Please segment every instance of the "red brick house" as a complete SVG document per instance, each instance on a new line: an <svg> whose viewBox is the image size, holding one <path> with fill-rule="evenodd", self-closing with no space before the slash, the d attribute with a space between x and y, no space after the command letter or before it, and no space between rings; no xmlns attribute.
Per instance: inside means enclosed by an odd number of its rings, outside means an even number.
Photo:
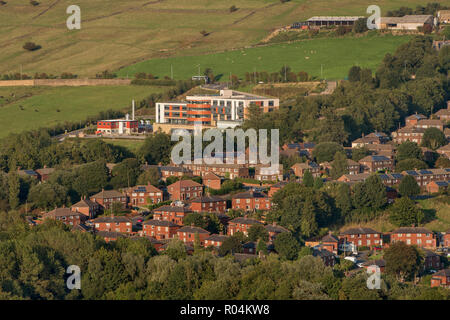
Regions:
<svg viewBox="0 0 450 320"><path fill-rule="evenodd" d="M184 176L193 176L192 171L186 168L175 166L150 165L146 164L142 166L141 165L141 169L145 171L150 169L152 168L156 168L159 172L162 180L164 181L169 177L178 177L180 178Z"/></svg>
<svg viewBox="0 0 450 320"><path fill-rule="evenodd" d="M249 192L244 192L236 194L232 196L232 207L235 211L240 209L245 211L264 210L270 210L271 206L271 202L269 198L265 193L254 191L247 191Z"/></svg>
<svg viewBox="0 0 450 320"><path fill-rule="evenodd" d="M116 241L119 238L124 238L125 236L123 233L110 231L99 231L94 234L96 235L103 238L107 243L112 241Z"/></svg>
<svg viewBox="0 0 450 320"><path fill-rule="evenodd" d="M227 208L226 201L226 200L221 197L217 196L203 196L192 199L190 203L190 207L193 212L214 212L225 213Z"/></svg>
<svg viewBox="0 0 450 320"><path fill-rule="evenodd" d="M269 236L269 241L273 242L277 236L279 234L285 232L290 232L289 230L283 227L276 224L276 222L272 222L274 223L265 226L265 228L268 232Z"/></svg>
<svg viewBox="0 0 450 320"><path fill-rule="evenodd" d="M134 207L137 206L142 206L155 204L159 203L163 201L163 192L159 189L149 183L146 185L139 185L125 190L126 196L127 194L129 204Z"/></svg>
<svg viewBox="0 0 450 320"><path fill-rule="evenodd" d="M448 159L450 159L450 144L446 144L446 145L441 147L436 150L436 152L445 157Z"/></svg>
<svg viewBox="0 0 450 320"><path fill-rule="evenodd" d="M369 247L382 247L383 244L382 233L374 230L370 228L361 227L357 228L352 228L347 230L343 232L339 235L339 244L346 243L350 243L357 247L362 247L360 246Z"/></svg>
<svg viewBox="0 0 450 320"><path fill-rule="evenodd" d="M165 205L153 210L153 219L158 220L160 220L169 221L179 225L183 225L183 222L186 215L192 212L190 208L185 206L179 206L175 205L171 204L173 205Z"/></svg>
<svg viewBox="0 0 450 320"><path fill-rule="evenodd" d="M202 178L202 182L205 187L212 189L217 190L221 188L222 178L211 172L207 172Z"/></svg>
<svg viewBox="0 0 450 320"><path fill-rule="evenodd" d="M361 159L359 162L361 165L363 171L367 173L371 173L376 172L380 170L384 170L393 171L394 169L394 161L384 156L374 155L370 155Z"/></svg>
<svg viewBox="0 0 450 320"><path fill-rule="evenodd" d="M431 249L435 249L437 244L436 241L436 237L433 232L425 228L421 227L401 227L391 232L391 243L394 243L398 241L404 242L408 245L416 245L420 247Z"/></svg>
<svg viewBox="0 0 450 320"><path fill-rule="evenodd" d="M229 236L220 234L213 234L205 238L205 241L204 246L207 247L211 246L219 248L223 243L225 240L229 238Z"/></svg>
<svg viewBox="0 0 450 320"><path fill-rule="evenodd" d="M384 259L378 259L376 260L370 260L366 262L363 263L363 267L367 269L368 269L373 266L377 266L379 268L381 273L384 273L386 265L386 263Z"/></svg>
<svg viewBox="0 0 450 320"><path fill-rule="evenodd" d="M99 217L93 220L94 227L96 231L121 232L120 233L132 233L132 221L128 218L124 216L111 216L105 216Z"/></svg>
<svg viewBox="0 0 450 320"><path fill-rule="evenodd" d="M185 226L177 230L177 235L180 240L186 243L194 243L196 233L197 234L198 234L200 242L201 245L204 246L206 238L208 238L210 234L209 232L201 228L193 226Z"/></svg>
<svg viewBox="0 0 450 320"><path fill-rule="evenodd" d="M339 241L339 239L335 236L331 234L331 232L328 233L330 234L325 235L321 240L321 247L325 250L326 250L334 254L338 254L339 247L338 249Z"/></svg>
<svg viewBox="0 0 450 320"><path fill-rule="evenodd" d="M444 247L450 247L450 229L446 231L443 237L443 243Z"/></svg>
<svg viewBox="0 0 450 320"><path fill-rule="evenodd" d="M55 208L55 209L51 211L46 213L42 216L44 220L45 219L51 219L60 221L67 225L74 226L78 225L82 223L88 219L85 215L75 211L73 211L69 208Z"/></svg>
<svg viewBox="0 0 450 320"><path fill-rule="evenodd" d="M43 182L47 181L51 173L52 173L56 170L53 168L48 168L44 166L44 168L40 169L36 169L35 171L38 175L38 179L42 182Z"/></svg>
<svg viewBox="0 0 450 320"><path fill-rule="evenodd" d="M444 122L438 119L422 119L420 120L419 120L416 126L417 128L421 128L425 129L434 127L442 131L444 130Z"/></svg>
<svg viewBox="0 0 450 320"><path fill-rule="evenodd" d="M450 288L450 269L446 269L439 271L434 274L431 279L431 287L439 287Z"/></svg>
<svg viewBox="0 0 450 320"><path fill-rule="evenodd" d="M409 141L417 143L419 145L421 144L423 136L425 129L421 128L418 128L414 126L406 126L392 133L393 139L393 141L397 144L401 144L404 142Z"/></svg>
<svg viewBox="0 0 450 320"><path fill-rule="evenodd" d="M96 202L94 202L88 199L84 196L82 199L71 207L72 210L83 214L90 219L93 219L100 211L100 205Z"/></svg>
<svg viewBox="0 0 450 320"><path fill-rule="evenodd" d="M439 270L443 268L444 264L441 260L441 256L429 250L425 250L424 261L424 269L427 270Z"/></svg>
<svg viewBox="0 0 450 320"><path fill-rule="evenodd" d="M259 225L263 225L263 223L255 219L253 219L245 217L238 217L231 220L230 219L227 230L227 234L231 236L235 234L237 231L241 232L245 235L247 236L248 235L248 231L252 225L259 224Z"/></svg>
<svg viewBox="0 0 450 320"><path fill-rule="evenodd" d="M287 182L282 182L284 181L280 182L279 182L270 186L268 193L268 197L271 199L275 193L283 188L287 185Z"/></svg>
<svg viewBox="0 0 450 320"><path fill-rule="evenodd" d="M426 186L426 191L429 193L436 193L447 190L450 183L450 181L431 181L433 182L429 182Z"/></svg>
<svg viewBox="0 0 450 320"><path fill-rule="evenodd" d="M197 197L202 196L203 192L203 186L200 184L192 180L180 180L172 184L167 187L167 190L170 195L170 200L180 200L182 201Z"/></svg>
<svg viewBox="0 0 450 320"><path fill-rule="evenodd" d="M310 171L313 177L320 177L320 166L314 162L306 161L308 162L302 163L298 163L294 164L291 168L293 171L295 176L299 177L303 177L303 176L306 171Z"/></svg>
<svg viewBox="0 0 450 320"><path fill-rule="evenodd" d="M427 119L427 117L421 114L416 114L418 113L411 115L405 118L405 125L408 126L415 126L417 125L419 120L423 120Z"/></svg>
<svg viewBox="0 0 450 320"><path fill-rule="evenodd" d="M323 249L313 249L313 256L321 258L325 266L333 267L334 266L336 261L335 256L334 254L327 250Z"/></svg>
<svg viewBox="0 0 450 320"><path fill-rule="evenodd" d="M171 239L176 235L178 230L182 227L170 221L161 220L157 220L151 219L153 220L148 220L143 223L142 226L143 233L145 236L149 236L154 238L158 240Z"/></svg>
<svg viewBox="0 0 450 320"><path fill-rule="evenodd" d="M183 164L183 167L191 171L196 176L203 176L210 172L211 172L218 176L222 177L226 177L232 179L239 177L244 178L249 178L249 169L247 164L236 164L232 163L214 164L204 164L206 163L198 164L192 163L190 164Z"/></svg>
<svg viewBox="0 0 450 320"><path fill-rule="evenodd" d="M124 194L118 191L114 190L102 190L102 191L90 197L90 201L96 202L103 208L109 210L112 206L112 204L118 202L122 204L122 208L126 208L127 206L127 196Z"/></svg>

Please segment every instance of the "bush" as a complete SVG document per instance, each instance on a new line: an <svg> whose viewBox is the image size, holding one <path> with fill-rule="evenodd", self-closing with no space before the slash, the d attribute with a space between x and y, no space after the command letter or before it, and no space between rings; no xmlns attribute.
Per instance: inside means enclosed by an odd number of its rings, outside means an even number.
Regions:
<svg viewBox="0 0 450 320"><path fill-rule="evenodd" d="M207 31L203 30L199 33L204 36L208 36L209 34Z"/></svg>
<svg viewBox="0 0 450 320"><path fill-rule="evenodd" d="M174 86L178 83L174 80L158 79L135 79L131 81L131 84L136 85L142 85L161 86Z"/></svg>
<svg viewBox="0 0 450 320"><path fill-rule="evenodd" d="M104 71L98 74L96 74L96 78L99 79L112 79L117 77L118 76L114 73L111 73L107 70Z"/></svg>
<svg viewBox="0 0 450 320"><path fill-rule="evenodd" d="M34 51L39 49L42 47L39 45L37 45L33 42L26 42L23 47L26 50L30 51Z"/></svg>
<svg viewBox="0 0 450 320"><path fill-rule="evenodd" d="M234 5L232 5L229 9L230 13L237 11L239 9Z"/></svg>
<svg viewBox="0 0 450 320"><path fill-rule="evenodd" d="M30 4L34 6L38 6L40 3L36 1L32 0L30 2Z"/></svg>

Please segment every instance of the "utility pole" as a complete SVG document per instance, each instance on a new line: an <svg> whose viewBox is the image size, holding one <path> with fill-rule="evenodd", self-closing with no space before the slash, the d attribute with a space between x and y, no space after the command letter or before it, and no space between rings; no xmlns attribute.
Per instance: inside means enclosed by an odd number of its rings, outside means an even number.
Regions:
<svg viewBox="0 0 450 320"><path fill-rule="evenodd" d="M323 64L321 64L321 79L323 79Z"/></svg>
<svg viewBox="0 0 450 320"><path fill-rule="evenodd" d="M287 76L286 63L284 66L284 75L285 73L284 78L284 82L288 81L287 80Z"/></svg>
<svg viewBox="0 0 450 320"><path fill-rule="evenodd" d="M22 63L20 66L20 80L22 80L22 76L23 70Z"/></svg>
<svg viewBox="0 0 450 320"><path fill-rule="evenodd" d="M171 63L171 78L173 81L173 66Z"/></svg>

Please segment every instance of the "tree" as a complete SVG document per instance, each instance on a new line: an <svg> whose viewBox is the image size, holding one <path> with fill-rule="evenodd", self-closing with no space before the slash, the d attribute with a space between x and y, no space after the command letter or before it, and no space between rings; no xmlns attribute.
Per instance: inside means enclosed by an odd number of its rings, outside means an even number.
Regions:
<svg viewBox="0 0 450 320"><path fill-rule="evenodd" d="M361 68L358 66L352 66L349 71L348 76L348 80L351 82L356 82L360 81L361 72Z"/></svg>
<svg viewBox="0 0 450 320"><path fill-rule="evenodd" d="M402 242L396 242L391 244L389 248L385 250L384 259L386 262L386 269L387 273L393 274L402 282L406 279L417 273L420 267L421 261L420 256L418 250L414 246L410 246Z"/></svg>
<svg viewBox="0 0 450 320"><path fill-rule="evenodd" d="M183 224L187 226L191 226L192 225L197 227L204 228L206 227L206 223L203 217L200 213L194 213L196 212L192 213L191 213L186 216L183 221Z"/></svg>
<svg viewBox="0 0 450 320"><path fill-rule="evenodd" d="M140 174L140 175L137 180L137 184L142 185L146 185L149 183L154 186L158 186L161 175L157 167L152 167L147 170Z"/></svg>
<svg viewBox="0 0 450 320"><path fill-rule="evenodd" d="M320 143L314 148L313 153L313 157L315 157L318 163L321 163L327 161L329 162L332 161L337 151L345 154L344 148L340 144L332 142L322 142L324 143Z"/></svg>
<svg viewBox="0 0 450 320"><path fill-rule="evenodd" d="M428 167L426 163L424 161L412 158L413 159L405 159L398 162L397 161L396 167L396 171L399 172L410 170L418 170L425 169Z"/></svg>
<svg viewBox="0 0 450 320"><path fill-rule="evenodd" d="M134 158L130 158L124 160L113 168L111 175L112 175L111 182L114 188L118 189L119 188L135 186L137 179L141 172L140 165L139 161Z"/></svg>
<svg viewBox="0 0 450 320"><path fill-rule="evenodd" d="M169 243L165 252L171 259L178 261L181 259L185 258L187 256L185 244L180 240L178 239L172 239Z"/></svg>
<svg viewBox="0 0 450 320"><path fill-rule="evenodd" d="M442 131L437 128L433 127L426 129L423 136L421 145L424 147L431 148L429 149L435 150L442 146L447 144L447 140L445 135Z"/></svg>
<svg viewBox="0 0 450 320"><path fill-rule="evenodd" d="M396 157L397 161L401 161L405 159L416 159L423 160L423 155L422 151L419 146L415 142L407 141L399 145L397 151L397 155Z"/></svg>
<svg viewBox="0 0 450 320"><path fill-rule="evenodd" d="M12 209L14 209L18 207L20 203L20 197L19 199L20 189L20 180L18 175L17 172L13 171L11 172L10 172L8 176L9 194L9 204Z"/></svg>
<svg viewBox="0 0 450 320"><path fill-rule="evenodd" d="M330 172L332 179L336 180L337 179L343 175L349 172L348 169L348 165L347 158L344 154L340 152L336 152L334 156L334 161L333 159L332 165L331 172Z"/></svg>
<svg viewBox="0 0 450 320"><path fill-rule="evenodd" d="M274 246L277 253L282 257L288 260L293 260L297 259L300 246L297 240L293 237L291 233L287 232L283 232L276 237L274 241Z"/></svg>
<svg viewBox="0 0 450 320"><path fill-rule="evenodd" d="M368 147L362 146L364 147L357 148L353 148L352 151L352 160L356 161L357 162L371 153L370 152L367 148Z"/></svg>
<svg viewBox="0 0 450 320"><path fill-rule="evenodd" d="M377 210L382 208L387 202L386 189L378 175L372 175L363 182L356 184L353 190L353 203L355 208L362 209L368 209Z"/></svg>
<svg viewBox="0 0 450 320"><path fill-rule="evenodd" d="M266 242L261 239L259 239L257 243L256 251L257 253L261 252L265 255L269 254L268 253Z"/></svg>
<svg viewBox="0 0 450 320"><path fill-rule="evenodd" d="M307 169L304 173L303 178L303 184L307 187L313 187L314 183L314 179L310 171L308 170Z"/></svg>
<svg viewBox="0 0 450 320"><path fill-rule="evenodd" d="M324 184L322 178L320 177L316 177L314 180L314 188L316 189L320 189L322 188Z"/></svg>
<svg viewBox="0 0 450 320"><path fill-rule="evenodd" d="M353 31L356 33L362 33L368 31L367 24L367 18L359 18L355 23L353 27Z"/></svg>
<svg viewBox="0 0 450 320"><path fill-rule="evenodd" d="M248 231L248 237L249 241L257 241L261 239L264 241L268 241L269 237L268 231L267 230L263 225L259 224L255 224L251 226Z"/></svg>
<svg viewBox="0 0 450 320"><path fill-rule="evenodd" d="M416 180L413 176L409 175L405 175L401 180L399 187L399 193L404 197L413 197L419 194L420 194L420 188Z"/></svg>
<svg viewBox="0 0 450 320"><path fill-rule="evenodd" d="M404 198L397 199L394 204L391 208L389 218L392 223L398 226L408 226L417 225L423 220L424 216L422 210L418 209L414 201L407 197L402 197Z"/></svg>
<svg viewBox="0 0 450 320"><path fill-rule="evenodd" d="M150 164L157 164L161 163L166 164L170 162L170 154L172 147L174 144L171 140L170 136L162 132L158 132L153 135L145 139L144 143L141 148L137 152L137 154L141 160L145 161Z"/></svg>
<svg viewBox="0 0 450 320"><path fill-rule="evenodd" d="M32 186L29 192L28 199L31 202L39 208L46 210L61 206L66 203L67 195L67 189L57 184L49 183L45 183Z"/></svg>
<svg viewBox="0 0 450 320"><path fill-rule="evenodd" d="M237 253L243 252L242 251L242 247L241 240L236 236L234 235L224 240L221 247L219 249L219 254L220 256L224 256L228 254Z"/></svg>
<svg viewBox="0 0 450 320"><path fill-rule="evenodd" d="M440 156L436 161L435 166L439 168L449 168L450 166L450 159L446 158L447 157Z"/></svg>
<svg viewBox="0 0 450 320"><path fill-rule="evenodd" d="M311 201L307 200L304 205L301 220L301 233L307 238L308 238L317 233L318 229L318 225L316 219L316 213L315 208Z"/></svg>

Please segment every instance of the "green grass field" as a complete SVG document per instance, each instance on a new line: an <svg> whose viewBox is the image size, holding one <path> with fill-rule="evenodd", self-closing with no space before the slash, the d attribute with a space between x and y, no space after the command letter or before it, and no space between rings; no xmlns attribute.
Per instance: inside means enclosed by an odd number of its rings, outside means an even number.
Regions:
<svg viewBox="0 0 450 320"><path fill-rule="evenodd" d="M246 72L261 71L275 72L280 70L285 65L289 65L295 72L304 71L313 76L328 79L342 79L347 76L349 68L354 65L371 68L374 72L386 53L394 51L401 44L407 42L410 38L409 36L374 35L357 38L333 38L305 40L288 44L279 44L206 55L153 59L130 66L119 71L120 76L132 75L138 72L146 72L161 77L170 75L172 65L175 79L185 79L198 74L198 64L202 70L207 67L212 68L215 75L222 75L222 80L228 81L230 72L242 78Z"/></svg>
<svg viewBox="0 0 450 320"><path fill-rule="evenodd" d="M0 88L0 96L4 96L0 100L0 138L4 137L10 133L50 126L66 121L84 121L88 116L97 114L101 111L109 109L121 110L130 106L132 99L138 100L146 97L152 93L161 92L169 87L127 86L100 86L98 87L19 87ZM19 98L13 100L12 94ZM7 103L7 98L14 101ZM20 98L22 95L27 97Z"/></svg>
<svg viewBox="0 0 450 320"><path fill-rule="evenodd" d="M136 153L139 149L144 143L144 140L139 140L119 139L110 139L104 138L103 141L109 144L110 144L127 148L127 149L133 153Z"/></svg>
<svg viewBox="0 0 450 320"><path fill-rule="evenodd" d="M231 1L209 0L161 0L155 1L121 0L79 0L75 2L66 0L39 0L39 6L32 6L28 0L6 0L7 4L0 7L0 73L19 72L22 66L23 72L32 75L36 72L59 74L63 72L70 72L83 76L93 76L98 72L106 69L113 70L149 59L173 56L190 56L223 51L257 44L275 29L303 20L315 15L366 15L366 9L369 5L378 4L384 12L404 6L414 7L419 4L425 4L422 0L295 0L282 4L279 0L235 0ZM74 3L81 7L81 30L68 30L66 26L67 17L66 8ZM22 47L29 40L43 47L39 50L32 52L25 51ZM230 13L229 9L232 4L239 8L236 12ZM199 33L204 30L210 34L205 37ZM448 0L433 0L433 2L448 3ZM353 48L349 47L348 53L354 52Z"/></svg>

